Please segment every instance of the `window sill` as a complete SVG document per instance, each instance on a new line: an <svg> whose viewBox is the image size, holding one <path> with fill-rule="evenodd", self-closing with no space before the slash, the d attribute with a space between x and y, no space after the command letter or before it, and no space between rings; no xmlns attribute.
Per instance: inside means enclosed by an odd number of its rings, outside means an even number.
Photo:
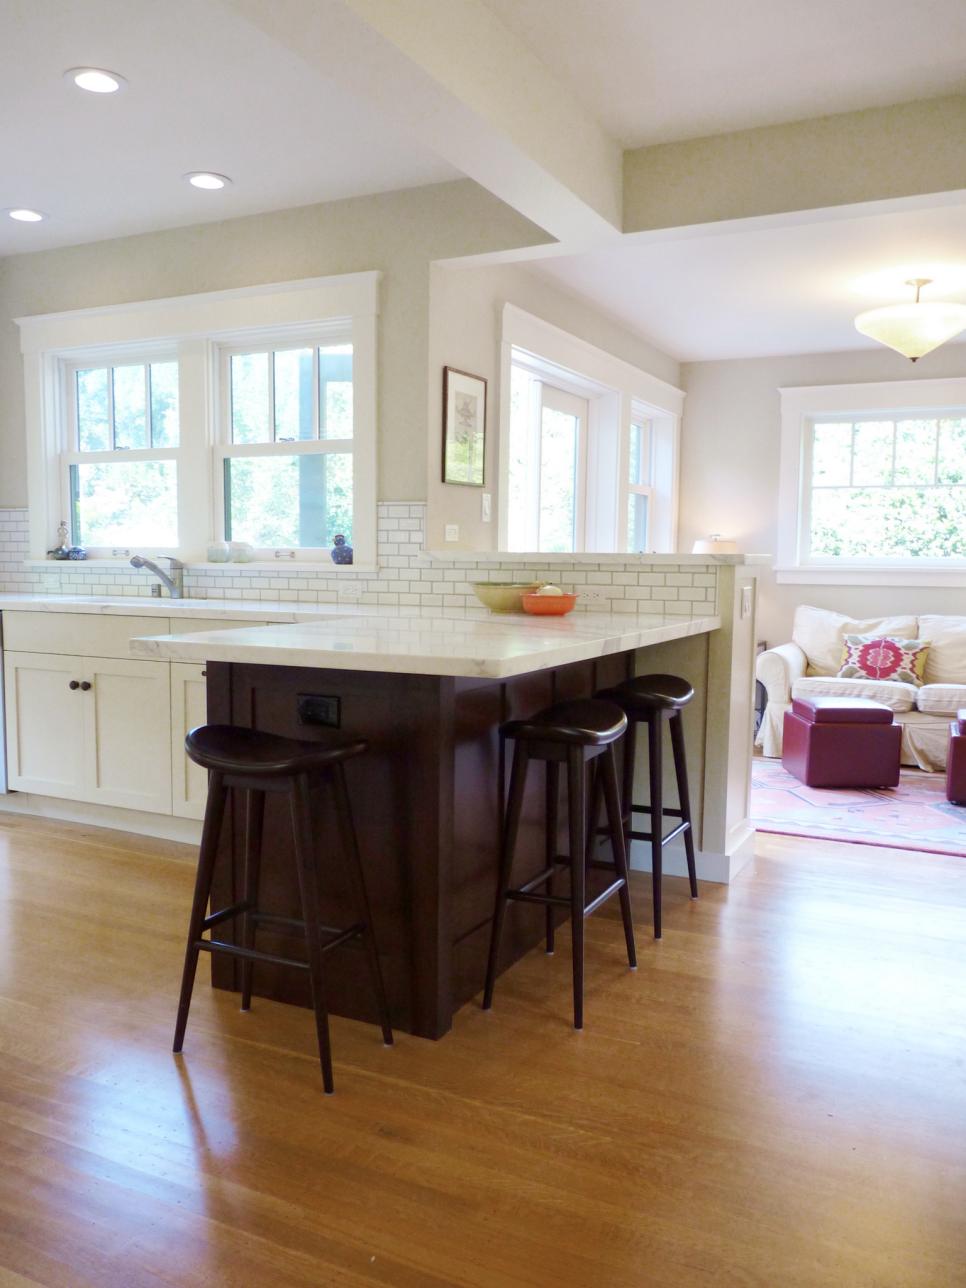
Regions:
<svg viewBox="0 0 966 1288"><path fill-rule="evenodd" d="M331 562L300 560L270 560L272 561L224 562L184 562L187 573L213 571L234 574L247 571L258 572L272 571L281 574L296 575L301 572L305 574L348 575L355 573L371 574L379 571L376 563L355 563L351 565L336 565ZM130 567L128 558L93 558L81 560L26 559L22 567L34 569L47 569L63 567L80 569L121 570L138 571Z"/></svg>
<svg viewBox="0 0 966 1288"><path fill-rule="evenodd" d="M779 584L822 586L827 585L928 587L953 587L966 588L966 565L956 568L925 564L921 566L861 567L775 567L775 580Z"/></svg>

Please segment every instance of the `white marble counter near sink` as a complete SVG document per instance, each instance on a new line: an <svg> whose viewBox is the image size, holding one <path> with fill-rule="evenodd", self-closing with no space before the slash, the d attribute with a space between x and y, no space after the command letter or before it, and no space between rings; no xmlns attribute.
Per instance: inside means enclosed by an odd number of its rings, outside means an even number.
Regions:
<svg viewBox="0 0 966 1288"><path fill-rule="evenodd" d="M0 595L0 610L139 616L153 616L172 618L241 621L251 620L289 623L355 615L362 611L358 605L304 604L282 601L240 600L194 598L172 599L168 597L128 596L110 597L4 593Z"/></svg>
<svg viewBox="0 0 966 1288"><path fill-rule="evenodd" d="M720 617L578 613L556 618L490 614L476 609L411 613L403 609L381 608L374 612L331 616L322 620L131 639L131 652L136 656L178 661L229 662L392 673L499 679L705 633L721 627Z"/></svg>

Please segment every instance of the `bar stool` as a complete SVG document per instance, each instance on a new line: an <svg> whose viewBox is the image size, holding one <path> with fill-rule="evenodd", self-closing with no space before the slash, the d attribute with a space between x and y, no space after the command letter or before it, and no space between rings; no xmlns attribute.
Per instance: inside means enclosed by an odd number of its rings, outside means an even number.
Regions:
<svg viewBox="0 0 966 1288"><path fill-rule="evenodd" d="M614 745L628 727L624 712L612 703L587 699L560 703L543 710L527 720L513 720L500 727L500 738L515 741L508 800L504 819L500 866L483 1003L483 1009L491 1008L506 908L509 901L536 903L546 906L546 938L548 954L554 951L554 908L570 907L572 926L574 1028L583 1028L584 919L615 893L619 894L629 967L636 970L636 957L614 751ZM529 761L546 762L546 811L545 866L539 874L515 889L510 884ZM616 879L587 903L585 889L586 843L586 772L588 763L598 758L615 864L594 862L590 865L616 873ZM560 765L567 767L569 830L569 856L556 854ZM570 868L570 897L553 894L553 880L557 867Z"/></svg>
<svg viewBox="0 0 966 1288"><path fill-rule="evenodd" d="M331 744L303 742L241 727L209 724L190 731L184 744L189 758L209 771L209 784L173 1047L175 1053L182 1049L199 952L224 953L242 959L242 1010L250 1008L253 964L261 961L308 970L316 1024L324 1089L328 1095L334 1090L323 967L323 954L357 936L364 944L385 1044L392 1045L393 1040L381 970L372 931L368 901L344 774L344 762L366 750L362 740ZM302 919L280 917L261 912L257 906L266 792L286 793L290 804ZM323 784L330 788L343 860L358 920L346 929L337 929L320 924L318 871L321 858L313 830L310 792ZM247 793L244 891L242 900L206 916L228 789L241 789ZM261 925L305 937L308 962L255 950L255 933ZM204 933L233 918L241 918L241 944L202 938Z"/></svg>
<svg viewBox="0 0 966 1288"><path fill-rule="evenodd" d="M662 937L661 916L662 864L663 847L683 833L690 886L691 898L698 896L684 737L681 712L694 696L693 687L683 678L662 674L651 674L633 678L596 694L597 698L615 703L623 709L629 723L625 746L621 800L624 841L628 853L632 839L649 841L651 850L654 938ZM633 804L637 726L647 724L649 768L649 805ZM669 727L680 808L668 808L663 805L663 724L666 719ZM651 815L650 831L633 830L633 816L635 812ZM600 805L600 791L595 787L592 809L592 830L595 834ZM682 820L667 835L663 835L663 821L666 816Z"/></svg>

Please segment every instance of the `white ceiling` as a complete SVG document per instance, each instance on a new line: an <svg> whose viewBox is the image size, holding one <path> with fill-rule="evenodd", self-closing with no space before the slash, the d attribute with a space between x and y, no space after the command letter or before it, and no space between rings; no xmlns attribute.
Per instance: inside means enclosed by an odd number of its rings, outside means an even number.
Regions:
<svg viewBox="0 0 966 1288"><path fill-rule="evenodd" d="M457 172L295 57L209 0L0 0L0 210L21 205L40 209L51 217L45 224L25 225L0 218L0 255L77 243L459 178ZM124 74L130 87L116 95L85 94L63 79L64 70L81 64L103 67ZM199 192L181 178L185 172L206 169L230 175L235 184L222 192Z"/></svg>
<svg viewBox="0 0 966 1288"><path fill-rule="evenodd" d="M613 136L627 148L959 92L966 90L966 2L960 0L708 0L485 0L490 9L565 83Z"/></svg>
<svg viewBox="0 0 966 1288"><path fill-rule="evenodd" d="M934 277L935 285L925 289L922 297L966 302L966 202L935 208L817 222L798 226L669 240L627 240L616 249L531 263L531 271L591 303L678 360L691 361L805 353L878 347L853 329L854 315L865 309L913 298L904 281L911 276Z"/></svg>

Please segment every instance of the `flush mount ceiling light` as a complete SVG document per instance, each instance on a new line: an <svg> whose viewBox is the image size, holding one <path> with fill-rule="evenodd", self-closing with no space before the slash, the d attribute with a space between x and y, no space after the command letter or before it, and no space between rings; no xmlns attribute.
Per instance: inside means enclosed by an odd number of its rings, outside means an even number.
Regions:
<svg viewBox="0 0 966 1288"><path fill-rule="evenodd" d="M113 94L125 87L127 83L125 78L114 72L103 69L91 67L74 67L64 73L65 79L69 79L79 88L90 93L101 94Z"/></svg>
<svg viewBox="0 0 966 1288"><path fill-rule="evenodd" d="M966 328L966 305L946 302L920 302L921 287L929 285L932 279L914 277L905 283L916 288L915 301L866 311L855 318L855 326L858 331L906 356L913 362L953 338Z"/></svg>
<svg viewBox="0 0 966 1288"><path fill-rule="evenodd" d="M27 208L10 208L5 211L9 218L22 222L42 222L47 216L42 212Z"/></svg>
<svg viewBox="0 0 966 1288"><path fill-rule="evenodd" d="M197 188L205 190L218 190L230 185L232 181L229 177L213 172L190 172L184 176L190 184Z"/></svg>

